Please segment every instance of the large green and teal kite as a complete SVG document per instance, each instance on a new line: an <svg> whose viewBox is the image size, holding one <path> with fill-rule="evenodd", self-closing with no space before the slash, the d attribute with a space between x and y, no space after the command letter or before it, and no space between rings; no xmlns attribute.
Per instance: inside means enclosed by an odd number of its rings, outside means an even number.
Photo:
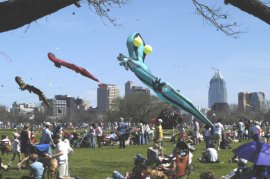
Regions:
<svg viewBox="0 0 270 179"><path fill-rule="evenodd" d="M128 37L127 41L127 45L129 54L129 57L124 56L123 54L118 54L120 55L116 58L120 61L120 65L125 67L127 71L129 68L144 84L150 88L155 91L156 95L162 100L169 104L173 105L173 106L184 110L188 112L194 116L196 120L198 120L211 127L213 127L212 122L201 113L192 103L192 102L179 93L173 86L165 82L162 82L160 78L158 78L151 73L148 67L144 63L146 55L152 53L152 46L146 45L143 39L139 33L134 33Z"/></svg>

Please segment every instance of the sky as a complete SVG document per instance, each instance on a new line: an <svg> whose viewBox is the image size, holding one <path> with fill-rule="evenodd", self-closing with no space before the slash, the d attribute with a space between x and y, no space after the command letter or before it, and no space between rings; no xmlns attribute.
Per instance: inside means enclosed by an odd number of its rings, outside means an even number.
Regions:
<svg viewBox="0 0 270 179"><path fill-rule="evenodd" d="M241 25L239 30L246 32L236 39L227 36L210 25L195 13L195 8L190 0L181 1L177 0L162 1L158 0L133 0L119 8L111 8L109 14L116 19L121 26L113 26L108 20L100 18L84 1L80 9L73 5L53 13L30 24L8 32L0 33L0 104L11 107L12 102L40 104L37 96L26 91L21 91L15 81L15 76L20 76L27 83L35 86L43 91L48 99L60 94L87 99L95 108L96 104L98 83L65 68L56 68L47 56L48 52L52 52L59 58L85 68L102 82L119 86L121 95L124 96L124 85L129 79L139 86L144 86L131 71L127 71L119 64L117 57L120 52L128 56L126 40L129 35L135 32L139 32L146 43L152 46L154 52L147 56L145 61L154 75L171 84L185 96L192 101L195 106L208 107L208 94L209 82L215 72L212 67L219 69L227 84L228 102L232 104L237 104L237 97L239 92L264 92L267 100L269 99L270 91L270 52L269 48L270 38L270 26L258 19L234 7L222 4L223 10L230 12L229 20ZM213 1L212 5L218 5L218 1Z"/></svg>

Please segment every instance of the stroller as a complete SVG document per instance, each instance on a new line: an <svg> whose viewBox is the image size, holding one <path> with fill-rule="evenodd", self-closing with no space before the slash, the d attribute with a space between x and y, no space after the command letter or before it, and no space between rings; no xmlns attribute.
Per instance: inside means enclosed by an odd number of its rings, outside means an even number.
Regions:
<svg viewBox="0 0 270 179"><path fill-rule="evenodd" d="M55 178L58 166L57 161L55 158L50 158L46 156L50 153L50 144L36 144L38 145L33 145L31 148L31 154L37 154L38 156L38 161L42 163L44 167L43 176L46 176L47 174L47 178ZM19 169L21 168L21 165L29 160L29 157L25 157L18 165Z"/></svg>

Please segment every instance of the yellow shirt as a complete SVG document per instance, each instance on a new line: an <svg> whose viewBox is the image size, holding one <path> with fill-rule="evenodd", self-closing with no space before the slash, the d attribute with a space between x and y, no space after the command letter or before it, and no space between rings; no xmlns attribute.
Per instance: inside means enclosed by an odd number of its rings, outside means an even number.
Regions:
<svg viewBox="0 0 270 179"><path fill-rule="evenodd" d="M157 139L161 139L162 141L163 137L163 129L161 125L158 125L156 128L156 137Z"/></svg>

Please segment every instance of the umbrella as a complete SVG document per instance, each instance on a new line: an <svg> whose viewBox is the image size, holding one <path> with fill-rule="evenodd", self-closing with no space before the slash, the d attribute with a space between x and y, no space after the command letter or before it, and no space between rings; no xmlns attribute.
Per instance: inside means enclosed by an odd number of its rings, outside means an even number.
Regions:
<svg viewBox="0 0 270 179"><path fill-rule="evenodd" d="M252 162L257 165L259 165L270 166L270 144L266 144L261 142L255 141L253 142L247 143L240 146L235 150L235 154L240 158L242 158Z"/></svg>

